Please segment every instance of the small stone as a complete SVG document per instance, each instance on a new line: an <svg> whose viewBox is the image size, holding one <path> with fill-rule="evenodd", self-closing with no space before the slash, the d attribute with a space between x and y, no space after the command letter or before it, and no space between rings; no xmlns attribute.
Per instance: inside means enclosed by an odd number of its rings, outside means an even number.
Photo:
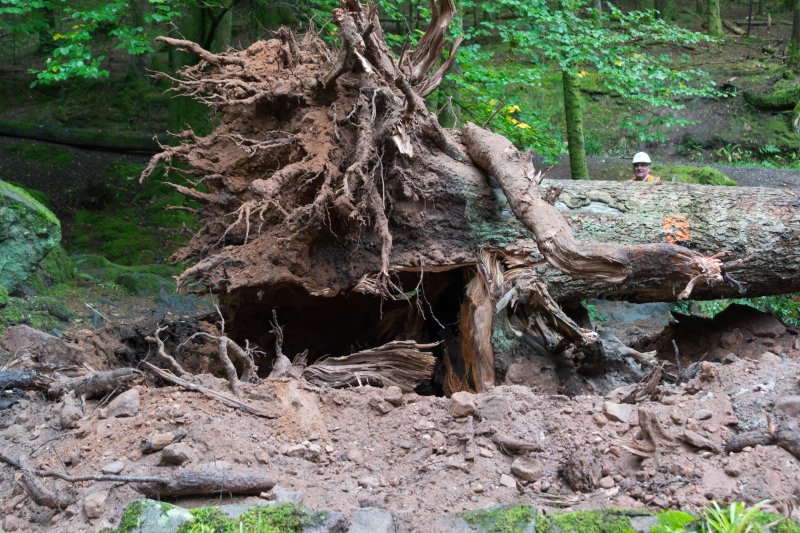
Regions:
<svg viewBox="0 0 800 533"><path fill-rule="evenodd" d="M476 493L482 493L486 491L485 487L480 483L478 482L474 482L470 484L470 486L471 490Z"/></svg>
<svg viewBox="0 0 800 533"><path fill-rule="evenodd" d="M464 417L474 415L476 410L476 406L475 395L465 391L460 391L453 394L450 399L449 410L450 414L454 417Z"/></svg>
<svg viewBox="0 0 800 533"><path fill-rule="evenodd" d="M167 446L184 438L186 434L186 432L182 430L173 430L173 431L154 433L144 439L143 438L142 449L143 453L152 453L161 450Z"/></svg>
<svg viewBox="0 0 800 533"><path fill-rule="evenodd" d="M285 489L278 487L274 487L270 492L270 499L278 503L293 503L299 505L301 505L305 494L301 491L294 491Z"/></svg>
<svg viewBox="0 0 800 533"><path fill-rule="evenodd" d="M107 465L102 468L102 472L106 474L113 475L119 475L125 468L126 464L122 461L116 461Z"/></svg>
<svg viewBox="0 0 800 533"><path fill-rule="evenodd" d="M60 416L59 416L61 428L66 429L73 429L78 426L78 422L83 416L81 409L74 401L67 400L65 396L65 400L60 412Z"/></svg>
<svg viewBox="0 0 800 533"><path fill-rule="evenodd" d="M365 488L371 488L378 487L379 483L378 479L372 476L365 476L358 479L357 482L358 486Z"/></svg>
<svg viewBox="0 0 800 533"><path fill-rule="evenodd" d="M737 417L731 415L727 415L729 416L724 417L721 422L723 426L736 426L740 423Z"/></svg>
<svg viewBox="0 0 800 533"><path fill-rule="evenodd" d="M685 421L685 419L679 412L675 411L671 411L669 415L672 422L676 425L682 425Z"/></svg>
<svg viewBox="0 0 800 533"><path fill-rule="evenodd" d="M728 475L732 477L738 477L742 472L740 465L731 461L724 466L724 472Z"/></svg>
<svg viewBox="0 0 800 533"><path fill-rule="evenodd" d="M184 443L175 443L165 447L162 451L160 462L160 465L165 466L178 466L191 461L194 457L194 453L188 445Z"/></svg>
<svg viewBox="0 0 800 533"><path fill-rule="evenodd" d="M14 515L9 514L4 517L2 524L2 530L8 532L15 531L23 529L23 524L22 520Z"/></svg>
<svg viewBox="0 0 800 533"><path fill-rule="evenodd" d="M733 330L725 331L721 333L718 343L721 348L727 350L733 350L737 349L742 342L743 342L744 338L741 332L738 328L734 328Z"/></svg>
<svg viewBox="0 0 800 533"><path fill-rule="evenodd" d="M608 421L608 419L601 413L595 413L591 416L594 422L597 426L602 427L606 425Z"/></svg>
<svg viewBox="0 0 800 533"><path fill-rule="evenodd" d="M705 409L699 409L699 410L695 412L692 416L694 419L699 420L707 420L713 417L713 413L711 410Z"/></svg>
<svg viewBox="0 0 800 533"><path fill-rule="evenodd" d="M511 473L524 481L533 482L542 477L544 473L543 468L540 461L529 457L519 456L512 462L511 469Z"/></svg>
<svg viewBox="0 0 800 533"><path fill-rule="evenodd" d="M485 448L479 448L478 452L481 457L489 458L493 458L493 453L489 450Z"/></svg>
<svg viewBox="0 0 800 533"><path fill-rule="evenodd" d="M327 453L331 454L335 452L335 448L334 447L330 445L326 445L325 448L326 453Z"/></svg>
<svg viewBox="0 0 800 533"><path fill-rule="evenodd" d="M738 360L738 356L734 353L727 353L722 359L722 363L725 364L731 364L737 361Z"/></svg>
<svg viewBox="0 0 800 533"><path fill-rule="evenodd" d="M442 432L438 431L433 431L431 438L431 444L436 448L444 448L446 445L446 437Z"/></svg>
<svg viewBox="0 0 800 533"><path fill-rule="evenodd" d="M630 418L634 408L631 404L621 404L609 401L605 401L604 404L604 413L609 420L627 423Z"/></svg>
<svg viewBox="0 0 800 533"><path fill-rule="evenodd" d="M84 498L83 503L84 512L89 519L95 519L100 517L104 514L106 501L108 497L109 492L100 490L89 494Z"/></svg>
<svg viewBox="0 0 800 533"><path fill-rule="evenodd" d="M772 352L766 351L760 355L759 360L759 366L763 368L767 368L775 365L779 365L782 361L780 357Z"/></svg>
<svg viewBox="0 0 800 533"><path fill-rule="evenodd" d="M119 395L110 402L107 407L99 411L100 418L129 417L135 416L138 412L140 407L140 394L138 389L134 388L126 391Z"/></svg>
<svg viewBox="0 0 800 533"><path fill-rule="evenodd" d="M481 395L478 403L476 412L482 419L500 421L506 418L511 412L509 403L505 396L498 394Z"/></svg>
<svg viewBox="0 0 800 533"><path fill-rule="evenodd" d="M686 429L683 435L683 440L693 446L700 449L706 449L714 451L717 451L717 447L707 438L693 431Z"/></svg>
<svg viewBox="0 0 800 533"><path fill-rule="evenodd" d="M403 401L403 397L402 390L397 386L390 386L385 389L384 395L384 400L396 407L402 405Z"/></svg>
<svg viewBox="0 0 800 533"><path fill-rule="evenodd" d="M409 450L409 449L413 448L413 442L409 440L405 439L397 442L397 446L405 450Z"/></svg>
<svg viewBox="0 0 800 533"><path fill-rule="evenodd" d="M776 402L774 407L774 411L781 412L792 417L797 417L800 413L800 396L796 395L780 397Z"/></svg>
<svg viewBox="0 0 800 533"><path fill-rule="evenodd" d="M262 449L256 451L254 455L255 458L258 463L265 465L270 463L270 455L268 451Z"/></svg>
<svg viewBox="0 0 800 533"><path fill-rule="evenodd" d="M436 426L432 421L426 418L420 417L415 423L413 427L417 430L422 431L426 431L434 429Z"/></svg>
<svg viewBox="0 0 800 533"><path fill-rule="evenodd" d="M387 414L393 410L394 406L388 402L384 400L376 398L374 398L368 403L375 409L382 414Z"/></svg>
<svg viewBox="0 0 800 533"><path fill-rule="evenodd" d="M598 483L599 486L604 489L609 489L615 486L615 482L612 476L605 476L600 479Z"/></svg>
<svg viewBox="0 0 800 533"><path fill-rule="evenodd" d="M308 449L302 444L296 444L287 448L283 451L283 455L290 457L303 457Z"/></svg>
<svg viewBox="0 0 800 533"><path fill-rule="evenodd" d="M500 485L510 488L517 488L517 483L513 477L507 474L502 474L500 477Z"/></svg>
<svg viewBox="0 0 800 533"><path fill-rule="evenodd" d="M396 533L395 518L390 511L383 509L368 507L356 511L351 518L349 527L347 528L348 533Z"/></svg>

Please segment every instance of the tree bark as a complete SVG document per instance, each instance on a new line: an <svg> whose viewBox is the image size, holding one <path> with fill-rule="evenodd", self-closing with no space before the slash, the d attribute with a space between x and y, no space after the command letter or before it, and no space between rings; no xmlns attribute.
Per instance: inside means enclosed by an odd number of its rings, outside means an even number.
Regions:
<svg viewBox="0 0 800 533"><path fill-rule="evenodd" d="M589 179L586 161L580 90L578 78L573 74L564 69L562 76L564 105L571 173L573 179Z"/></svg>
<svg viewBox="0 0 800 533"><path fill-rule="evenodd" d="M791 71L796 72L800 69L800 0L794 0L792 12L792 30L789 50L788 67Z"/></svg>
<svg viewBox="0 0 800 533"><path fill-rule="evenodd" d="M719 0L707 0L707 25L708 29L707 31L709 36L718 38L723 36L723 30L720 11Z"/></svg>

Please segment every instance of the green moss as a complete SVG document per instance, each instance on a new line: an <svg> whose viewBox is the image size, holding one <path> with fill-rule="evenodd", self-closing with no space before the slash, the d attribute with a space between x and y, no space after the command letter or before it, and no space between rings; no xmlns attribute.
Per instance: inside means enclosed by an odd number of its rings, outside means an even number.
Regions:
<svg viewBox="0 0 800 533"><path fill-rule="evenodd" d="M60 246L56 246L40 261L26 283L35 291L40 294L53 295L53 292L60 292L57 287L66 285L72 283L76 276L76 267L74 261L69 257L64 249Z"/></svg>
<svg viewBox="0 0 800 533"><path fill-rule="evenodd" d="M175 283L172 278L179 273L179 269L171 266L159 264L128 266L116 264L101 256L93 255L80 255L75 257L80 279L84 282L112 289L121 289L132 295L158 294L162 289L168 293L175 292Z"/></svg>
<svg viewBox="0 0 800 533"><path fill-rule="evenodd" d="M13 144L9 149L10 152L26 160L42 164L54 166L63 166L69 164L73 158L71 153L64 148L56 145L25 141Z"/></svg>
<svg viewBox="0 0 800 533"><path fill-rule="evenodd" d="M174 189L159 182L156 175L139 186L138 178L145 166L132 164L115 164L108 168L103 183L99 185L91 201L76 213L69 235L65 236L70 253L98 253L119 264L130 265L159 262L167 262L169 257L187 240L187 231L196 227L196 219L184 210L167 210L168 206L179 206L190 207L195 206Z"/></svg>
<svg viewBox="0 0 800 533"><path fill-rule="evenodd" d="M737 186L737 182L728 178L721 172L710 167L700 167L681 165L673 165L655 164L652 171L654 175L660 176L662 180L671 181L678 181L684 183L711 185Z"/></svg>
<svg viewBox="0 0 800 533"><path fill-rule="evenodd" d="M325 517L324 513L312 513L294 504L279 504L268 506L259 506L251 509L234 519L227 518L223 512L214 507L205 507L189 510L195 519L180 526L177 533L236 533L243 531L254 533L292 533L301 532L304 528L321 524Z"/></svg>
<svg viewBox="0 0 800 533"><path fill-rule="evenodd" d="M531 527L532 523L536 521L536 512L532 507L525 505L517 505L515 506L501 506L467 512L462 515L463 519L469 524L478 528L484 531L496 533L513 533L523 531Z"/></svg>
<svg viewBox="0 0 800 533"><path fill-rule="evenodd" d="M9 327L15 325L25 324L37 329L50 332L58 332L66 326L73 315L62 299L50 296L34 296L26 298L9 297L6 306L0 309L0 333Z"/></svg>
<svg viewBox="0 0 800 533"><path fill-rule="evenodd" d="M203 533L214 532L225 533L232 531L231 526L231 522L218 508L212 507L202 507L189 510L194 519L181 525L176 533Z"/></svg>
<svg viewBox="0 0 800 533"><path fill-rule="evenodd" d="M577 511L558 515L551 518L553 526L565 533L628 533L633 531L629 517L625 515L611 511L604 510L598 511Z"/></svg>
<svg viewBox="0 0 800 533"><path fill-rule="evenodd" d="M129 533L140 527L140 517L141 513L145 505L140 501L135 501L126 508L120 520L120 523L117 529L117 533Z"/></svg>
<svg viewBox="0 0 800 533"><path fill-rule="evenodd" d="M4 307L6 306L8 302L9 296L8 292L5 286L1 285L0 286L0 307Z"/></svg>

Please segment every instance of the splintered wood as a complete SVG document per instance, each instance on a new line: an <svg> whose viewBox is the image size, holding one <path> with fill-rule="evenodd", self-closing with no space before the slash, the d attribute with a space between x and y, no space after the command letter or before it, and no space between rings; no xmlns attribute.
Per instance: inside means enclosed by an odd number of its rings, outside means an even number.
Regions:
<svg viewBox="0 0 800 533"><path fill-rule="evenodd" d="M317 385L338 388L372 385L385 387L395 385L405 392L412 391L419 383L432 377L435 359L432 353L428 351L439 343L419 344L413 341L393 341L381 346L365 350L341 357L329 357L322 359L305 369L302 376L308 381Z"/></svg>

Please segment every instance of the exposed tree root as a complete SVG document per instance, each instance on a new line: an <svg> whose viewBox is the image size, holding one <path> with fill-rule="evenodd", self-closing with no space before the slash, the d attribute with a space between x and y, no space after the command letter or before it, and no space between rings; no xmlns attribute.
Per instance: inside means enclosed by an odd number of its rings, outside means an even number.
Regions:
<svg viewBox="0 0 800 533"><path fill-rule="evenodd" d="M94 398L103 396L111 392L126 390L132 386L133 382L141 379L143 375L141 371L131 368L121 368L109 371L96 372L77 378L65 378L51 383L48 389L48 396L53 397L59 397L73 390L77 397Z"/></svg>
<svg viewBox="0 0 800 533"><path fill-rule="evenodd" d="M433 355L427 351L437 344L418 344L412 341L393 341L382 346L365 350L344 357L328 357L320 360L305 369L302 375L306 380L317 385L339 388L369 385L385 387L392 385L399 386L404 392L412 391L419 383L432 377L434 361Z"/></svg>

